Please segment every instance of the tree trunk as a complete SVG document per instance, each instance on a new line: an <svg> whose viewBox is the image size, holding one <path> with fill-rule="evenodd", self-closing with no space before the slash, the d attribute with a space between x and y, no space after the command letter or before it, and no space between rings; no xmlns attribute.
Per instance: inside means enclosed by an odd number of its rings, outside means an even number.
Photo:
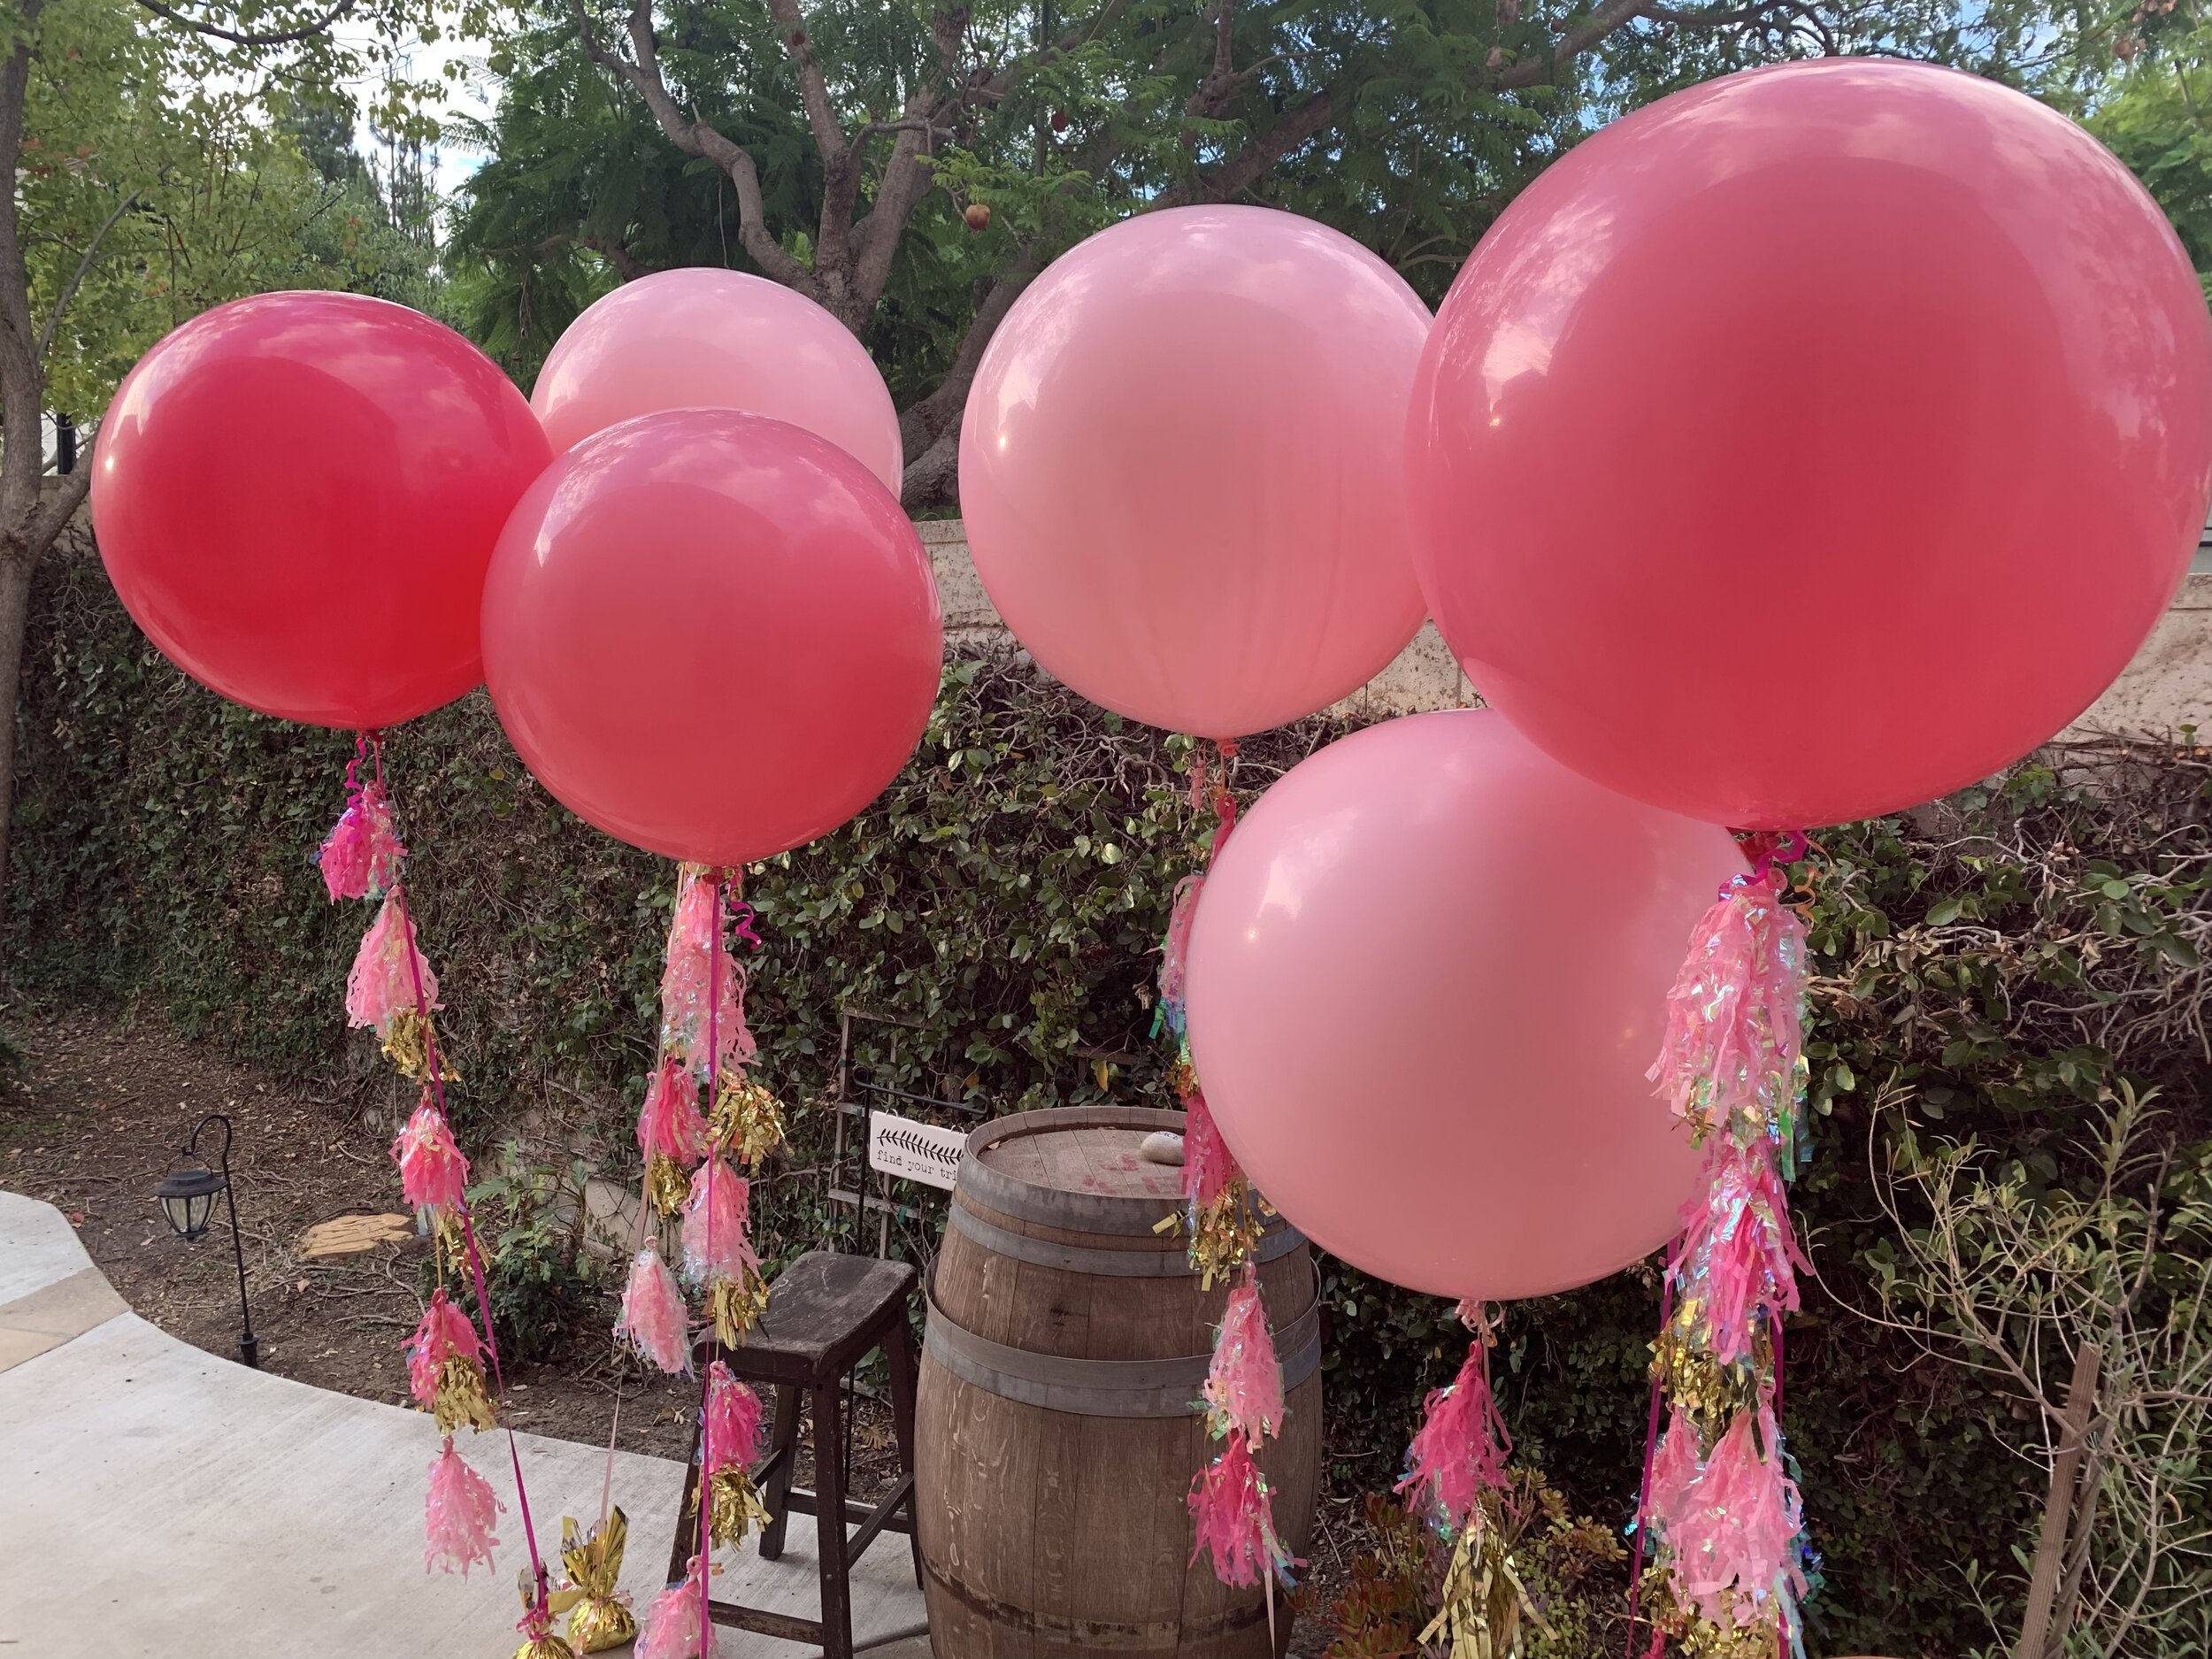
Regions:
<svg viewBox="0 0 2212 1659"><path fill-rule="evenodd" d="M10 832L12 826L18 713L17 707L33 561L25 556L0 556L0 708L6 715L0 722L0 986L5 983L7 965Z"/></svg>

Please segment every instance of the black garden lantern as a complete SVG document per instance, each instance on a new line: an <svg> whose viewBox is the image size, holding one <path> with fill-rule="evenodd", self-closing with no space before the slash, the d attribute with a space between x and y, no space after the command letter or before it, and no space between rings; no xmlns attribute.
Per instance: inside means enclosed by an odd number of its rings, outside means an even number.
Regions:
<svg viewBox="0 0 2212 1659"><path fill-rule="evenodd" d="M192 1163L173 1171L158 1185L155 1194L173 1232L189 1243L204 1236L211 1221L216 1194L222 1194L228 1210L239 1286L243 1325L239 1345L242 1360L250 1367L258 1368L258 1343L251 1326L243 1259L227 1161L232 1136L231 1120L219 1113L201 1119L182 1149L182 1156ZM197 1136L211 1124L221 1125L224 1137L218 1156L219 1170L211 1168L196 1151Z"/></svg>

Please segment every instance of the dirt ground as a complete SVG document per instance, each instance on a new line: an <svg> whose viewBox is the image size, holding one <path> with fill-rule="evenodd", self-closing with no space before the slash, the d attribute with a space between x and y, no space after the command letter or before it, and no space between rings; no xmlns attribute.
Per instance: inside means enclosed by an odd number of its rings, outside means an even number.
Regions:
<svg viewBox="0 0 2212 1659"><path fill-rule="evenodd" d="M428 1244L414 1238L333 1261L303 1262L301 1240L309 1227L342 1216L396 1213L404 1210L385 1130L366 1125L356 1107L326 1105L188 1042L154 1023L81 1010L37 1012L10 1010L8 1028L30 1061L21 1077L0 1086L0 1187L52 1202L68 1217L92 1258L134 1310L171 1334L213 1354L236 1358L241 1327L236 1273L221 1203L207 1235L189 1245L173 1233L152 1194L196 1123L210 1113L226 1113L234 1124L231 1159L253 1324L262 1369L319 1386L409 1406L403 1344L420 1317L419 1269ZM611 1343L509 1370L501 1421L531 1432L643 1453L682 1460L698 1402L698 1385L616 1357ZM864 1396L855 1409L852 1490L864 1500L883 1486L895 1461L887 1407ZM1345 1574L1342 1544L1358 1531L1350 1499L1325 1504L1309 1573L1324 1594ZM1292 1655L1318 1655L1327 1638L1311 1621L1300 1620ZM610 1294L598 1328L611 1328L617 1309ZM219 1127L201 1139L203 1154L219 1146ZM798 1479L812 1484L805 1459Z"/></svg>

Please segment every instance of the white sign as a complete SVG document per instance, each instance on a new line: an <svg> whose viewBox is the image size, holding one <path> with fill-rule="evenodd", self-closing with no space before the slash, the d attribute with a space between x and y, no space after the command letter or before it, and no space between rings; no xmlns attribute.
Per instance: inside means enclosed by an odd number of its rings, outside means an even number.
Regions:
<svg viewBox="0 0 2212 1659"><path fill-rule="evenodd" d="M869 1163L876 1171L949 1189L953 1188L968 1135L959 1129L942 1127L880 1110L870 1113Z"/></svg>

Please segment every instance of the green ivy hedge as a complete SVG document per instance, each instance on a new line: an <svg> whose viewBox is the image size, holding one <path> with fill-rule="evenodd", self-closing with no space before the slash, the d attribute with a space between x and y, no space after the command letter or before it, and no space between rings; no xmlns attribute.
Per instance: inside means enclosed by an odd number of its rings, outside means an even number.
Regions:
<svg viewBox="0 0 2212 1659"><path fill-rule="evenodd" d="M2065 1182L2064 1133L2079 1108L2122 1074L2165 1086L2177 1139L2207 1135L2208 763L2201 749L2071 752L1918 816L1852 826L1825 835L1814 896L1816 1163L1799 1187L1799 1217L1820 1272L1789 1333L1788 1417L1830 1586L1812 1612L1824 1651L1955 1654L1988 1634L1963 1593L1962 1563L2010 1572L2039 1500L2042 1478L2000 1445L2018 1438L2011 1402L1859 1317L1891 1244L1870 1167L1903 1114L1984 1139L2047 1183ZM764 940L749 1006L767 1077L787 1101L820 1101L831 1085L845 1005L895 1017L855 1025L854 1057L909 1092L997 1110L1164 1096L1161 1047L1149 1041L1151 974L1173 884L1194 862L1202 827L1185 797L1187 741L1120 723L1016 662L951 664L925 743L890 790L848 828L748 874ZM148 647L113 600L96 557L81 546L48 561L36 587L20 728L23 766L5 933L15 986L40 996L136 1002L227 1051L357 1102L388 1087L384 1068L341 1027L340 987L366 910L326 903L309 855L337 810L350 739L247 715L186 681ZM410 896L451 1007L441 1024L464 1078L458 1112L465 1137L549 1114L617 1171L634 1164L627 1122L648 1065L672 871L574 820L526 777L480 693L391 735L387 763L412 853ZM1501 1388L1519 1444L1580 1512L1625 1520L1644 1440L1646 1348L1658 1316L1650 1264L1581 1292L1517 1307L1509 1318ZM1387 1486L1420 1396L1455 1370L1464 1340L1447 1307L1328 1263L1331 1475L1341 1489ZM802 1246L830 1224L818 1179L827 1113L799 1115L795 1164L762 1208L771 1245ZM1234 780L1247 798L1338 731L1319 719L1245 744Z"/></svg>

